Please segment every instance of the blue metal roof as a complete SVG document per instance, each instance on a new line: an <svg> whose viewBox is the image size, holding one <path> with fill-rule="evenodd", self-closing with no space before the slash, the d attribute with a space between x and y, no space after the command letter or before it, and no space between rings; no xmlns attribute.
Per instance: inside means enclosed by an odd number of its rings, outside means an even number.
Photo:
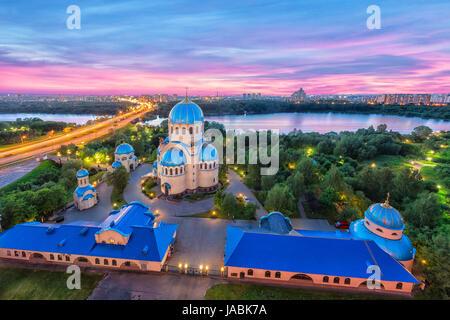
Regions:
<svg viewBox="0 0 450 320"><path fill-rule="evenodd" d="M366 228L364 224L364 218L356 221L352 222L349 229L352 235L361 239L372 240L382 249L391 255L396 259L400 261L408 261L414 258L416 251L412 244L410 240L407 236L403 234L401 238L397 240L393 240L384 238L375 234Z"/></svg>
<svg viewBox="0 0 450 320"><path fill-rule="evenodd" d="M211 144L206 144L208 145L203 146L201 152L201 161L213 161L218 160L218 153L215 147Z"/></svg>
<svg viewBox="0 0 450 320"><path fill-rule="evenodd" d="M403 230L405 226L404 225L402 217L400 213L394 208L388 205L378 203L370 206L365 212L365 216L372 222L378 225L389 229L396 230Z"/></svg>
<svg viewBox="0 0 450 320"><path fill-rule="evenodd" d="M229 266L267 270L274 270L301 273L317 274L343 277L368 278L367 265L378 265L381 270L381 280L418 283L414 276L392 257L381 249L373 241L342 239L335 238L313 237L246 232L237 227L228 226L225 250L225 266Z"/></svg>
<svg viewBox="0 0 450 320"><path fill-rule="evenodd" d="M113 170L114 169L121 166L122 165L119 161L115 161L112 165Z"/></svg>
<svg viewBox="0 0 450 320"><path fill-rule="evenodd" d="M63 225L53 224L44 224L37 222L31 222L17 225L0 234L0 248L57 253L71 254L147 261L162 261L167 250L172 241L177 228L177 224L166 224L162 223L156 228L146 223L150 217L145 214L149 208L139 203L131 203L122 210L128 210L126 215L120 219L116 228L122 232L128 232L132 234L125 246L112 244L96 243L95 234L102 229L103 222L99 224L81 221ZM47 232L48 228L53 228L51 232ZM146 253L142 250L147 247Z"/></svg>
<svg viewBox="0 0 450 320"><path fill-rule="evenodd" d="M78 198L84 197L83 196L87 191L91 191L95 192L95 188L91 185L90 184L84 187L77 187L75 190L76 195L77 193Z"/></svg>
<svg viewBox="0 0 450 320"><path fill-rule="evenodd" d="M120 144L117 148L116 147L115 154L123 155L121 154L128 154L134 152L134 150L132 146L126 143L122 143L124 144Z"/></svg>
<svg viewBox="0 0 450 320"><path fill-rule="evenodd" d="M261 228L270 232L282 234L286 234L288 233L293 229L289 218L285 217L282 213L275 211L270 213L266 216L261 217L259 224Z"/></svg>
<svg viewBox="0 0 450 320"><path fill-rule="evenodd" d="M186 158L183 151L179 149L175 148L171 148L164 153L162 157L161 164L161 165L166 166L177 166L182 165L186 163Z"/></svg>
<svg viewBox="0 0 450 320"><path fill-rule="evenodd" d="M172 109L169 115L168 119L169 123L184 124L195 124L193 123L203 122L204 119L202 110L198 105L191 101L184 99L184 100L175 105Z"/></svg>
<svg viewBox="0 0 450 320"><path fill-rule="evenodd" d="M89 194L85 196L84 196L82 200L84 201L88 200L92 198L94 198L93 194Z"/></svg>
<svg viewBox="0 0 450 320"><path fill-rule="evenodd" d="M89 172L85 169L82 169L78 171L76 175L77 178L81 178L89 176Z"/></svg>

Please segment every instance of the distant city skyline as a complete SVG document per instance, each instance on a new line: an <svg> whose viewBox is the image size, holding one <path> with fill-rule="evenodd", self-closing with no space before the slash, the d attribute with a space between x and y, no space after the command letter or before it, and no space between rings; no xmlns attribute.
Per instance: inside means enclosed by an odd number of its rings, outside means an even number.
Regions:
<svg viewBox="0 0 450 320"><path fill-rule="evenodd" d="M0 0L0 93L36 94L131 95L163 93L183 95L185 86L189 86L189 95L240 95L244 93L287 96L303 87L307 95L339 94L450 93L450 20L443 16L450 11L450 3L444 0L416 1L351 1L331 3L325 0L306 1L258 0L220 2L175 0L171 1L98 1L78 0L73 3L47 0L36 2L18 0L12 3ZM377 4L381 9L381 30L370 30L366 28L367 6ZM67 8L71 3L81 8L81 30L66 29Z"/></svg>

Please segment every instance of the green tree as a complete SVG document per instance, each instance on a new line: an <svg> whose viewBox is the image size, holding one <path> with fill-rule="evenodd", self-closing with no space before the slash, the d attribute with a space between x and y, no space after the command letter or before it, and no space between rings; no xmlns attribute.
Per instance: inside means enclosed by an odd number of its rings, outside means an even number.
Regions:
<svg viewBox="0 0 450 320"><path fill-rule="evenodd" d="M345 221L349 222L354 221L360 218L360 214L358 210L356 208L352 207L345 207L336 217L337 220L341 221Z"/></svg>
<svg viewBox="0 0 450 320"><path fill-rule="evenodd" d="M345 183L343 174L339 171L335 165L331 165L333 166L328 171L324 177L323 185L325 188L329 187L334 189L339 192L343 191L347 188L346 183Z"/></svg>
<svg viewBox="0 0 450 320"><path fill-rule="evenodd" d="M302 173L298 171L297 170L294 174L290 175L286 181L286 184L292 192L294 196L298 199L306 190L305 181L304 177Z"/></svg>
<svg viewBox="0 0 450 320"><path fill-rule="evenodd" d="M277 180L276 176L274 175L266 175L261 177L261 186L262 190L267 191L269 190L276 184Z"/></svg>
<svg viewBox="0 0 450 320"><path fill-rule="evenodd" d="M326 187L323 191L319 198L319 202L325 207L330 209L334 209L335 207L335 203L339 202L340 199L338 194L336 190L335 189L330 187Z"/></svg>
<svg viewBox="0 0 450 320"><path fill-rule="evenodd" d="M268 193L264 204L266 208L269 212L274 211L279 211L288 216L294 216L296 209L297 204L294 196L288 186L278 183L272 187Z"/></svg>
<svg viewBox="0 0 450 320"><path fill-rule="evenodd" d="M261 181L260 169L258 165L253 164L249 164L247 168L248 172L248 173L245 178L245 182L250 188L255 189L260 189Z"/></svg>
<svg viewBox="0 0 450 320"><path fill-rule="evenodd" d="M108 173L106 177L106 181L108 185L112 185L117 191L117 192L122 193L128 184L129 180L129 174L126 169L122 166L116 168L112 173Z"/></svg>
<svg viewBox="0 0 450 320"><path fill-rule="evenodd" d="M225 194L222 201L221 206L223 212L230 216L234 216L236 214L237 210L237 200L235 196L231 193L225 193Z"/></svg>
<svg viewBox="0 0 450 320"><path fill-rule="evenodd" d="M403 214L406 221L412 224L417 227L422 227L426 226L432 228L438 225L440 218L442 214L442 208L438 196L434 194L430 193L422 193L416 200L408 204L405 209Z"/></svg>
<svg viewBox="0 0 450 320"><path fill-rule="evenodd" d="M318 182L318 166L313 163L311 159L307 158L306 158L302 160L301 160L299 164L297 165L296 170L302 174L304 178L305 185L309 186L314 184Z"/></svg>

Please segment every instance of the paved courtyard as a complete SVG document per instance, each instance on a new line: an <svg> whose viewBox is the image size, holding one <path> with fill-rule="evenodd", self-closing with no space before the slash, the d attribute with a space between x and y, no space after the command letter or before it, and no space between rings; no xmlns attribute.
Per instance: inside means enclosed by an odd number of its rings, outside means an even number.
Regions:
<svg viewBox="0 0 450 320"><path fill-rule="evenodd" d="M159 214L158 221L178 224L174 253L167 263L173 268L181 263L197 269L201 265L208 266L217 272L224 263L224 250L226 239L226 230L228 225L240 226L257 225L257 220L238 220L234 221L221 219L187 217L194 214L204 212L213 208L213 198L193 202L183 201L172 203L155 198L151 200L144 195L141 190L141 181L143 176L152 170L152 165L144 164L131 173L129 183L124 192L124 197L127 202L139 201L151 207L152 212ZM151 273L147 274L123 272L108 272L107 276L101 282L91 295L90 299L203 299L207 288L222 281L205 277L167 273L157 274ZM94 207L81 212L74 208L66 210L64 223L80 220L91 221L103 221L113 209L110 202L112 188L103 183L98 188L100 203ZM229 186L226 191L236 194L243 193L249 198L254 200L260 206L256 215L258 219L267 213L251 191L241 180L235 172L229 170ZM336 230L326 220L301 218L292 220L293 227L297 229ZM157 186L154 191L159 192Z"/></svg>
<svg viewBox="0 0 450 320"><path fill-rule="evenodd" d="M104 278L90 296L88 300L203 300L207 289L214 285L225 281L208 277L192 276L188 276L176 274L147 274L111 272Z"/></svg>

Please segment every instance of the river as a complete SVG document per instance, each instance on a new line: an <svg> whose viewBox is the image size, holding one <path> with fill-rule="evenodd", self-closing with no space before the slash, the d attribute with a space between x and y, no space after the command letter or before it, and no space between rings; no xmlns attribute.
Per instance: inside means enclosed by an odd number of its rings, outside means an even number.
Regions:
<svg viewBox="0 0 450 320"><path fill-rule="evenodd" d="M430 127L433 131L450 130L450 121L427 119L416 117L408 117L389 115L365 114L323 113L276 113L274 114L240 115L218 116L207 116L206 120L211 121L215 121L223 123L227 129L255 130L268 129L278 129L282 133L287 133L296 129L305 132L315 132L324 133L332 131L336 132L347 131L355 131L361 128L367 128L372 125L375 129L379 124L386 124L388 129L402 133L409 133L416 127L422 125ZM97 115L59 114L0 114L0 121L13 121L17 118L24 118L37 117L44 120L69 122L79 124L84 124L89 120L95 119Z"/></svg>
<svg viewBox="0 0 450 320"><path fill-rule="evenodd" d="M264 114L250 115L214 116L206 117L206 120L220 122L224 125L226 129L245 130L278 129L282 133L287 133L296 129L305 132L314 132L325 133L329 132L354 131L361 128L367 128L372 125L375 129L379 124L386 124L389 130L397 131L403 134L411 132L415 127L423 125L430 127L433 131L450 130L450 121L427 119L416 117L408 117L389 115L365 114L322 113L276 113L274 114Z"/></svg>

